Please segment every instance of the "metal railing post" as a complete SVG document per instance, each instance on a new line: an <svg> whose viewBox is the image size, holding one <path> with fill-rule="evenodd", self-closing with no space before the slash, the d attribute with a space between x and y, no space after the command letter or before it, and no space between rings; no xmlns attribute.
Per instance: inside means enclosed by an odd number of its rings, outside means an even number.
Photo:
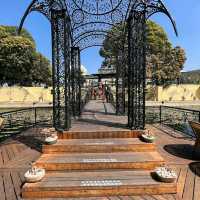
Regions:
<svg viewBox="0 0 200 200"><path fill-rule="evenodd" d="M159 108L160 112L159 110L160 114L160 125L162 122L162 106L160 104L160 110Z"/></svg>
<svg viewBox="0 0 200 200"><path fill-rule="evenodd" d="M199 113L199 124L200 122L200 111Z"/></svg>
<svg viewBox="0 0 200 200"><path fill-rule="evenodd" d="M37 123L37 111L36 107L34 107L34 111L35 121L35 127Z"/></svg>

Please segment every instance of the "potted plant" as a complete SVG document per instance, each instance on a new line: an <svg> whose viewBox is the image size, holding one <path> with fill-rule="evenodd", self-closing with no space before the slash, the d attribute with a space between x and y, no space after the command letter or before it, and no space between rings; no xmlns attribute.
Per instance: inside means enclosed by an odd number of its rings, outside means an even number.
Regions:
<svg viewBox="0 0 200 200"><path fill-rule="evenodd" d="M30 169L25 173L24 178L25 176L25 181L28 183L33 183L41 181L45 175L45 169L34 167L36 166L31 166L31 169Z"/></svg>
<svg viewBox="0 0 200 200"><path fill-rule="evenodd" d="M47 145L51 145L57 143L58 138L57 134L53 133L51 135L45 138L45 142Z"/></svg>
<svg viewBox="0 0 200 200"><path fill-rule="evenodd" d="M160 181L162 182L169 183L175 182L177 178L177 175L171 168L163 166L164 167L159 167L155 169L156 178Z"/></svg>
<svg viewBox="0 0 200 200"><path fill-rule="evenodd" d="M151 133L150 133L149 129L148 131L143 133L141 136L142 140L149 143L153 143L155 141L156 137Z"/></svg>
<svg viewBox="0 0 200 200"><path fill-rule="evenodd" d="M42 135L43 133L44 139L45 144L50 145L57 143L58 138L57 133L55 130L55 128L46 128L41 131Z"/></svg>

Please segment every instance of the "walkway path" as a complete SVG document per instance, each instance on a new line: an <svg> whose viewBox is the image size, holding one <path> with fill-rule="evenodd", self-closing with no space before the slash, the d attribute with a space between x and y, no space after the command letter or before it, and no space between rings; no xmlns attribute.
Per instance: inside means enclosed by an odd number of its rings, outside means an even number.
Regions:
<svg viewBox="0 0 200 200"><path fill-rule="evenodd" d="M176 136L171 135L171 130L165 127L165 131L162 131L163 127L158 126L156 127L149 126L149 128L156 133L158 139L157 142L158 149L169 165L175 167L179 175L178 182L178 195L153 195L149 196L145 195L140 196L118 197L85 198L79 200L173 200L177 199L190 200L200 200L200 195L199 191L200 185L200 162L198 161L192 160L191 155L193 142L176 134ZM24 182L23 174L28 168L30 162L38 159L41 154L40 151L41 147L40 136L40 128L31 128L15 138L9 139L0 144L0 200L21 200L20 194L22 185ZM109 108L109 114L102 113L105 109L103 104L92 101L86 107L81 120L74 123L72 130L82 130L89 127L93 130L100 129L98 130L109 129L125 129L126 120L124 118L113 116L113 112L112 107L108 104L105 105ZM101 122L109 120L110 123L116 123L116 128L110 127L110 124L104 124ZM96 108L95 112L89 108ZM98 125L93 123L94 121L98 122ZM74 200L71 197L70 200ZM57 199L61 200L65 199Z"/></svg>
<svg viewBox="0 0 200 200"><path fill-rule="evenodd" d="M86 104L86 105L83 111L81 118L73 123L71 130L72 131L88 130L92 131L96 130L97 131L102 130L106 131L107 130L111 131L114 130L127 130L127 117L117 116L116 117L115 112L113 106L109 103L105 103L101 100L93 100Z"/></svg>

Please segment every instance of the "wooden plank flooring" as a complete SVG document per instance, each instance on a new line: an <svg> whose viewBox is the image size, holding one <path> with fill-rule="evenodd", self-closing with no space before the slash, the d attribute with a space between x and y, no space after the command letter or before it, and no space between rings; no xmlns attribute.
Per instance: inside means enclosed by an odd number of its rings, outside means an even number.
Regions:
<svg viewBox="0 0 200 200"><path fill-rule="evenodd" d="M94 127L94 123L98 121L99 120L93 120L89 119L91 120L83 121L83 124L81 124L74 126L78 129L76 132L76 128L74 131L66 131L62 133L59 133L58 136L61 139L90 139L113 138L132 138L137 137L141 135L141 132L135 131L134 130L132 131L126 129L122 130L112 130L112 127L110 132L109 128L108 131L102 130L97 126L96 128L98 129L94 130L90 130L89 127L91 122L92 122ZM80 131L79 129L82 125L88 126L87 128L91 131ZM122 125L125 127L125 124ZM83 130L85 130L84 128Z"/></svg>
<svg viewBox="0 0 200 200"><path fill-rule="evenodd" d="M157 139L156 143L160 154L161 154L169 166L175 168L178 174L178 195L152 195L130 196L114 196L83 198L69 198L68 200L200 200L200 194L199 190L200 186L200 161L192 159L192 146L194 142L176 133L170 129L157 125L156 127L148 126L148 128L155 132ZM40 156L41 146L42 144L39 139L38 135L40 132L40 128L34 128L28 130L15 138L9 139L1 143L0 144L0 200L21 200L21 188L24 182L24 172L29 168L29 164L33 161L36 161ZM123 122L124 118L117 118L117 120L102 126L93 124L93 118L91 121L93 130L105 130L106 126L108 129L116 122ZM79 131L81 127L88 128L91 122L87 121L81 122L74 122L73 131ZM94 117L103 121L105 121L111 118L111 115L107 114L106 116L100 113ZM60 198L58 199L45 199L47 200L65 200ZM45 200L43 199L37 199L40 200ZM89 110L88 115L89 117Z"/></svg>
<svg viewBox="0 0 200 200"><path fill-rule="evenodd" d="M158 140L160 152L169 164L169 165L177 169L179 175L178 182L178 195L154 195L136 196L124 197L124 196L89 198L82 198L79 200L87 200L85 199L94 200L157 200L170 200L179 199L190 200L199 200L200 176L199 172L200 168L200 162L178 157L173 155L169 153L163 149L163 145L182 144L188 143L192 144L193 142L183 139L176 139L157 129L150 127L154 130L156 130L157 137L162 138L165 136L163 141ZM1 162L0 169L0 200L17 200L21 199L20 193L21 193L20 189L24 181L23 174L29 168L29 163L33 160L37 160L41 153L34 149L31 149L28 145L24 144L24 135L22 140L19 135L19 137L15 139L10 139L5 142L1 144L0 149L1 154L0 158ZM27 139L30 140L30 133L38 131L33 129L31 129L25 133L28 134ZM10 148L16 156L14 157L9 157L8 149ZM70 200L75 200L78 198L70 198ZM26 141L25 143L29 143L31 141ZM10 189L6 190L9 186ZM16 165L12 165L13 162ZM193 182L193 184L190 183Z"/></svg>
<svg viewBox="0 0 200 200"><path fill-rule="evenodd" d="M89 153L57 154L43 154L36 163L35 165L39 167L45 168L47 170L91 170L112 169L147 169L151 170L156 168L155 167L161 166L165 163L162 157L156 152L119 152L115 153Z"/></svg>
<svg viewBox="0 0 200 200"><path fill-rule="evenodd" d="M128 193L139 194L145 191L145 193L150 194L154 193L162 194L167 192L172 193L176 192L176 183L169 183L167 184L158 182L151 178L150 171L100 171L98 172L75 172L55 173L51 173L47 174L43 181L35 184L26 184L23 190L23 194L25 198L26 196L31 197L44 197L47 193L49 197L62 197L66 195L71 197L79 195L82 196L102 196L102 194L113 195L123 195ZM109 186L108 184L113 184L113 186Z"/></svg>
<svg viewBox="0 0 200 200"><path fill-rule="evenodd" d="M44 145L43 148L43 153L52 153L50 154L57 153L75 153L77 152L88 153L97 152L95 153L112 152L127 152L129 151L134 152L139 152L154 151L155 149L155 144L153 143L146 143L142 142L139 138L107 138L105 139L60 139L56 144L52 145Z"/></svg>

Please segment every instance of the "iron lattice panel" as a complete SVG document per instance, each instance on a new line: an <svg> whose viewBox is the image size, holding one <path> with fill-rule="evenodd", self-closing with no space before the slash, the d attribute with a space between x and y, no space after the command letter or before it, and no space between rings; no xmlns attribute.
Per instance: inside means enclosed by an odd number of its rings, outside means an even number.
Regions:
<svg viewBox="0 0 200 200"><path fill-rule="evenodd" d="M145 82L146 78L145 74L146 74L145 51L146 46L145 39L145 31L146 23L145 12L138 11L138 12L135 11L133 15L129 17L128 24L128 37L129 53L128 60L129 58L128 69L128 120L128 124L131 129L144 129L145 123Z"/></svg>
<svg viewBox="0 0 200 200"><path fill-rule="evenodd" d="M72 112L74 117L77 116L79 116L81 111L81 72L80 55L80 51L78 47L72 47L71 50L71 56L72 60L71 65L72 70L71 77L72 77L71 79L72 101Z"/></svg>
<svg viewBox="0 0 200 200"><path fill-rule="evenodd" d="M80 51L93 46L101 46L105 38L110 36L109 33L110 28L129 19L128 22L129 42L128 53L129 57L128 72L128 94L129 98L128 109L129 127L137 129L144 128L144 103L145 95L144 91L145 83L145 45L143 40L145 37L145 19L136 15L143 14L146 19L155 13L161 12L168 16L171 21L176 33L177 33L174 21L165 7L161 0L105 0L101 1L97 0L85 0L81 1L77 0L32 0L21 21L19 29L19 34L24 22L29 13L36 11L46 16L52 26L52 49L53 81L53 115L55 128L61 130L68 130L70 127L71 116L70 103L72 103L73 113L77 110L80 114L81 83L80 76L77 77L75 70L80 68ZM123 111L124 91L124 81L126 78L124 75L125 68L119 67L117 70L117 93L118 111ZM75 52L72 56L71 47L80 49L79 53ZM123 59L120 59L120 66L122 61L124 67Z"/></svg>
<svg viewBox="0 0 200 200"><path fill-rule="evenodd" d="M121 50L118 51L119 55L116 58L116 113L117 115L124 114L125 112L125 81L126 63L124 63L124 56L125 52Z"/></svg>
<svg viewBox="0 0 200 200"><path fill-rule="evenodd" d="M70 53L70 38L69 25L70 21L65 14L65 10L52 10L51 14L52 36L52 50L53 58L52 56L53 78L53 120L55 128L61 130L70 129L70 104L69 106L70 100L70 59L69 61Z"/></svg>

